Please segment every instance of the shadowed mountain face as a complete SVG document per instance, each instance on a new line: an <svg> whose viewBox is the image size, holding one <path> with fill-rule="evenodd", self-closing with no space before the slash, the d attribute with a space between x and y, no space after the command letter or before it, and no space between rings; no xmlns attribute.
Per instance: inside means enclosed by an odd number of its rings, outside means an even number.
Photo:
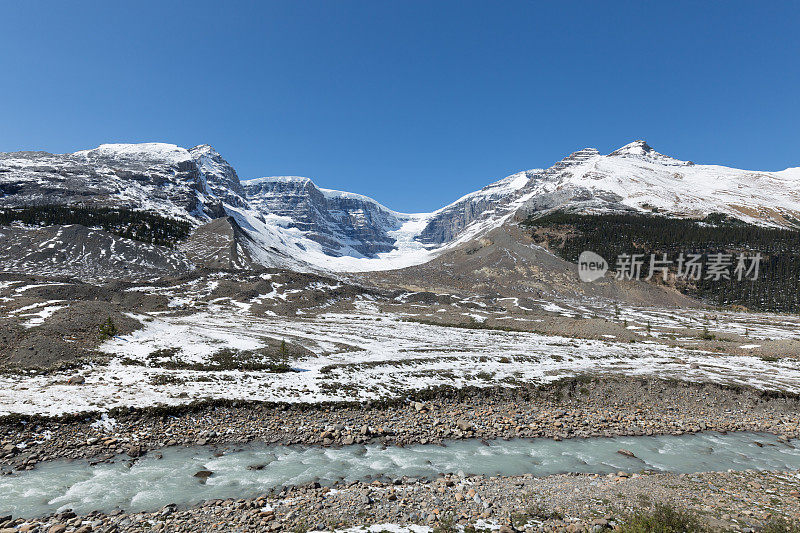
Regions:
<svg viewBox="0 0 800 533"><path fill-rule="evenodd" d="M221 217L198 227L186 241L180 244L178 248L195 267L211 269L236 270L245 270L260 267L251 257L245 244L249 240L246 234L231 217Z"/></svg>
<svg viewBox="0 0 800 533"><path fill-rule="evenodd" d="M197 265L229 265L235 269L256 265L323 271L370 271L403 268L428 262L501 227L510 227L517 218L563 210L584 213L613 212L655 212L680 217L698 217L720 212L752 223L791 227L800 216L800 168L776 172L754 172L682 161L660 154L643 141L637 141L604 156L589 148L575 152L549 168L519 172L463 197L434 213L400 214L362 195L318 188L309 178L273 177L241 181L232 166L207 144L188 149L161 143L103 145L94 149L59 155L40 152L0 153L0 208L43 205L125 208L187 221L196 229L220 217L228 221L197 230L196 235L160 260L147 260L147 265L181 265L178 270ZM14 229L16 247L47 241L56 251L69 243L48 241L48 234L36 226ZM116 239L89 239L85 253L87 260L120 256ZM24 262L8 260L6 266L22 270ZM75 249L67 255L79 262ZM144 271L161 272L160 267ZM30 252L19 257L35 257Z"/></svg>
<svg viewBox="0 0 800 533"><path fill-rule="evenodd" d="M395 249L395 239L388 233L398 230L409 217L392 211L365 196L318 188L309 178L293 177L271 177L245 181L243 185L252 209L265 216L285 220L286 227L297 229L309 239L320 244L325 253L332 256L345 255L349 252L368 257Z"/></svg>

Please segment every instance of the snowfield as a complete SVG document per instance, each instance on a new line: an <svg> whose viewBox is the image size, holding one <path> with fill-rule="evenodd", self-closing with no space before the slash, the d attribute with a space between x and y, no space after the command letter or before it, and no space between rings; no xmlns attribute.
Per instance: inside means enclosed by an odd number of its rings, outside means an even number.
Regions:
<svg viewBox="0 0 800 533"><path fill-rule="evenodd" d="M350 401L397 397L414 390L438 386L513 386L531 383L542 384L570 376L616 374L742 385L800 393L800 361L789 359L768 362L756 356L728 355L680 347L670 347L650 341L630 343L551 336L532 333L446 327L404 321L401 315L382 312L367 300L358 302L356 313L332 312L308 318L286 318L274 316L252 316L247 305L231 301L212 304L202 311L190 314L168 311L160 314L136 315L145 327L129 335L114 338L101 345L101 350L113 356L109 364L86 366L79 372L86 377L83 385L71 385L66 382L76 371L39 375L0 375L0 413L54 415L89 411L100 412L122 406L172 405L207 399L233 399L296 402ZM207 363L219 349L254 350L283 341L308 348L313 355L288 359L292 372L228 370L171 370L148 365L148 356L167 350L183 363Z"/></svg>

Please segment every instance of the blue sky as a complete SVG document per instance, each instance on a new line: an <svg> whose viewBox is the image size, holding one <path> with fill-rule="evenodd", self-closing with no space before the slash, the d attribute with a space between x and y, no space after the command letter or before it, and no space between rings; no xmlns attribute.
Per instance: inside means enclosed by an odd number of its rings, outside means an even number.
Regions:
<svg viewBox="0 0 800 533"><path fill-rule="evenodd" d="M185 146L210 143L238 169L241 178L288 174L312 177L319 186L361 192L401 211L429 211L515 171L545 166L582 147L592 146L606 152L642 137L659 151L687 160L771 171L800 165L800 6L795 2L525 2L292 0L283 2L19 2L4 1L0 18L0 151L27 149L67 152L109 142L163 141Z"/></svg>

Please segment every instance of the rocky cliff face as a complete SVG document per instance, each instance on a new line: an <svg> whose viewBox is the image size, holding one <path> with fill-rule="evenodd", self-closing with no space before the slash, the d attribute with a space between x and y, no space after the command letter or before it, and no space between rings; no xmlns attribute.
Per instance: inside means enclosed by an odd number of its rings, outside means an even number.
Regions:
<svg viewBox="0 0 800 533"><path fill-rule="evenodd" d="M237 207L248 207L245 199L246 193L234 168L218 153L210 145L199 145L189 150L192 160L196 166L200 177L200 184L199 191L207 196L202 200L206 203L215 199L223 203Z"/></svg>
<svg viewBox="0 0 800 533"><path fill-rule="evenodd" d="M254 210L267 217L272 217L286 228L294 228L303 233L305 237L321 245L325 253L332 256L357 255L368 257L394 249L396 240L387 233L399 229L406 217L390 210L371 199L360 195L318 188L309 178L283 176L262 178L245 181L244 187L248 201Z"/></svg>
<svg viewBox="0 0 800 533"><path fill-rule="evenodd" d="M102 145L97 148L69 154L52 154L44 152L17 152L0 154L0 207L53 204L116 207L151 211L157 214L183 219L208 220L224 215L223 202L235 205L244 205L241 186L234 170L207 145L187 150L173 145L157 143L146 143L133 145Z"/></svg>
<svg viewBox="0 0 800 533"><path fill-rule="evenodd" d="M421 242L431 245L441 245L452 241L460 237L471 228L493 225L519 207L517 200L524 195L526 184L540 171L536 169L518 173L491 184L476 192L466 195L455 202L433 213L418 238Z"/></svg>

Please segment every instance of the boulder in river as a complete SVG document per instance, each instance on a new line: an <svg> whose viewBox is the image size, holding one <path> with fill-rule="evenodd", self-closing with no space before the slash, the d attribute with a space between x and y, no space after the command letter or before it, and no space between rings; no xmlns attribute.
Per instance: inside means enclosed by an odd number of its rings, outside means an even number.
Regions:
<svg viewBox="0 0 800 533"><path fill-rule="evenodd" d="M199 471L195 473L193 477L195 477L199 479L201 483L205 483L208 478L213 475L213 472L208 470L199 470Z"/></svg>
<svg viewBox="0 0 800 533"><path fill-rule="evenodd" d="M128 447L127 451L127 455L133 458L137 458L141 456L142 455L142 451L140 446L136 445L132 445Z"/></svg>

